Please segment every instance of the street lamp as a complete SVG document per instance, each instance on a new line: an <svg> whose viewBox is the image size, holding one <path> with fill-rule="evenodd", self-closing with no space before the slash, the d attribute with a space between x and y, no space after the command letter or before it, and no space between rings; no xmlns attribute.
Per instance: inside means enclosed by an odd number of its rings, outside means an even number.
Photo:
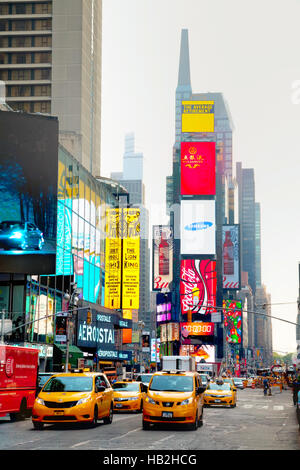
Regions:
<svg viewBox="0 0 300 470"><path fill-rule="evenodd" d="M79 300L79 292L77 288L77 284L75 283L71 283L71 287L72 291L70 296L68 289L64 295L64 299L68 302L69 302L69 306L70 312L68 312L66 320L66 334L67 332L66 339L66 353L65 368L65 372L68 372L69 366L69 356L70 334L70 320L72 320L73 316L73 312L76 307L77 307ZM72 325L73 327L73 322Z"/></svg>

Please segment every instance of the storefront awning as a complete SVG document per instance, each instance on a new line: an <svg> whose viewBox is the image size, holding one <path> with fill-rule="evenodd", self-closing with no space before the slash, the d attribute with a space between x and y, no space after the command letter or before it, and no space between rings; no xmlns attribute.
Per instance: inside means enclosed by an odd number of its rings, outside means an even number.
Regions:
<svg viewBox="0 0 300 470"><path fill-rule="evenodd" d="M83 353L78 347L74 345L70 345L69 348L69 362L71 366L72 367L77 368L78 364L78 359L79 359L84 357ZM65 363L66 355L66 345L54 344L55 348L54 355L59 354L61 357L61 363Z"/></svg>

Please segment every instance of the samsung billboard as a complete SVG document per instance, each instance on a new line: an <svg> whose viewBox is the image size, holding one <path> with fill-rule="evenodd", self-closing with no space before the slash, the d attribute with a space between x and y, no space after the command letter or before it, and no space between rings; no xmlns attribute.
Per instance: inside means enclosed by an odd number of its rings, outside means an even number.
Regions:
<svg viewBox="0 0 300 470"><path fill-rule="evenodd" d="M57 190L58 168L58 122L57 118L46 116L4 111L0 113L0 258L0 272L24 273L29 274L55 274L57 219Z"/></svg>
<svg viewBox="0 0 300 470"><path fill-rule="evenodd" d="M181 200L181 255L216 255L216 231L215 208L215 200Z"/></svg>

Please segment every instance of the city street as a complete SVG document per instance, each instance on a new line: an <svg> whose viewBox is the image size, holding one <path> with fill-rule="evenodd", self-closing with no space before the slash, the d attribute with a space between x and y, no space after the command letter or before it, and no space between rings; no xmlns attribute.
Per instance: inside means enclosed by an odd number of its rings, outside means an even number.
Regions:
<svg viewBox="0 0 300 470"><path fill-rule="evenodd" d="M292 392L286 389L282 393L264 397L261 389L250 389L238 390L238 399L236 408L204 408L204 425L196 431L187 430L183 426L165 425L159 428L152 428L148 431L142 431L142 414L115 414L112 425L105 425L101 423L94 429L81 426L67 425L60 426L47 425L42 432L33 430L31 419L12 423L8 417L0 419L0 450L130 450L163 451L174 450L180 451L205 450L300 450L300 437L295 408L292 403Z"/></svg>

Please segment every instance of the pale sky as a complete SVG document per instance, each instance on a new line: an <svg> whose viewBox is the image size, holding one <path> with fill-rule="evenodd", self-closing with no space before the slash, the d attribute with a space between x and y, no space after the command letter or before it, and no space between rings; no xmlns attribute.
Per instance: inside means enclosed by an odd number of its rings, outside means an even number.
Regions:
<svg viewBox="0 0 300 470"><path fill-rule="evenodd" d="M261 203L262 245L262 280L271 296L272 304L272 315L296 322L298 288L298 263L300 259L300 58L300 0L255 0L248 2L235 0L103 0L102 105L101 175L109 177L112 171L122 171L125 133L135 132L136 150L144 153L144 181L146 188L146 204L151 210L151 225L165 223L165 177L171 174L172 150L175 139L175 91L177 86L181 29L186 28L189 32L191 83L193 93L209 92L222 92L228 104L234 125L233 140L233 168L238 160L244 168L255 168L256 201ZM294 326L273 319L273 349L279 352L292 352L296 350L296 339Z"/></svg>

